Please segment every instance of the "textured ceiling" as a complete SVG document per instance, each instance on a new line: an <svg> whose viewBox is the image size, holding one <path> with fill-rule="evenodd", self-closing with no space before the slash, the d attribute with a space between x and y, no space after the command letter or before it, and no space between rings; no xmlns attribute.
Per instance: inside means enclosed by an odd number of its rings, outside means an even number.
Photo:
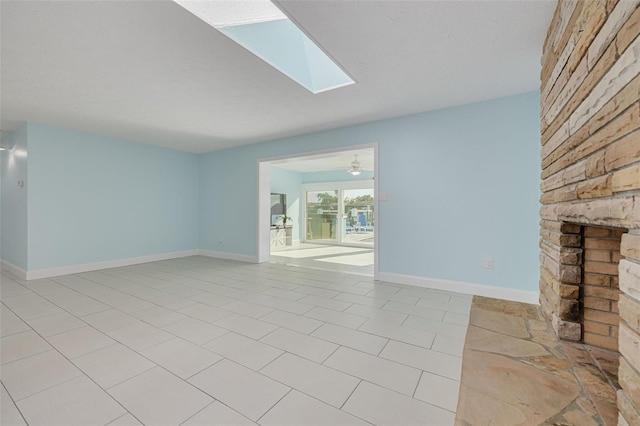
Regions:
<svg viewBox="0 0 640 426"><path fill-rule="evenodd" d="M193 152L207 151L500 97L538 89L541 48L556 2L539 1L277 1L280 8L357 80L357 84L315 96L171 1L2 1L1 6L1 115L3 128L24 121L34 121Z"/></svg>

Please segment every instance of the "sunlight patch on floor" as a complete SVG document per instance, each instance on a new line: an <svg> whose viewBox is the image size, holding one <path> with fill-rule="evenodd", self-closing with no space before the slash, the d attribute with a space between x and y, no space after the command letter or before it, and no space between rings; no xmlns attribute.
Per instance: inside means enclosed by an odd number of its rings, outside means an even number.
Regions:
<svg viewBox="0 0 640 426"><path fill-rule="evenodd" d="M272 256L278 256L292 258L305 258L321 256L334 255L340 254L351 253L362 251L363 249L359 248L349 247L328 246L319 248L296 250L272 252Z"/></svg>
<svg viewBox="0 0 640 426"><path fill-rule="evenodd" d="M316 261L332 263L336 263L345 265L364 266L370 266L374 265L374 259L373 252L370 253L341 256L331 257L319 259L315 259Z"/></svg>

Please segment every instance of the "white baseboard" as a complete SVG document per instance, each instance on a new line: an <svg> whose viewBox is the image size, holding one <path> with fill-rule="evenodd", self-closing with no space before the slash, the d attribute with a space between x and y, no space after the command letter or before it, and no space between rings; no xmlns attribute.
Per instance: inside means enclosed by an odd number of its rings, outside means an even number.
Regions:
<svg viewBox="0 0 640 426"><path fill-rule="evenodd" d="M31 271L26 271L4 260L0 260L0 267L21 279L30 280L80 273L98 270L166 260L198 255L209 257L252 263L257 263L256 256L206 250L190 250L131 258L114 260ZM534 304L539 304L539 292L490 286L486 285L453 281L392 273L379 272L379 281L409 285L419 287L463 293Z"/></svg>
<svg viewBox="0 0 640 426"><path fill-rule="evenodd" d="M173 252L132 258L104 261L92 263L37 270L26 272L26 280L32 280L79 273L111 268L126 266L185 257L199 255L199 250L189 250L187 251Z"/></svg>
<svg viewBox="0 0 640 426"><path fill-rule="evenodd" d="M215 258L244 262L251 263L258 263L257 256L244 255L240 254L224 252L220 252L208 250L198 250L198 255Z"/></svg>
<svg viewBox="0 0 640 426"><path fill-rule="evenodd" d="M0 268L9 272L19 278L23 280L27 280L27 271L4 260L0 260Z"/></svg>
<svg viewBox="0 0 640 426"><path fill-rule="evenodd" d="M506 288L485 285L421 277L393 273L379 272L379 281L409 285L426 288L456 292L507 300L539 305L539 292Z"/></svg>

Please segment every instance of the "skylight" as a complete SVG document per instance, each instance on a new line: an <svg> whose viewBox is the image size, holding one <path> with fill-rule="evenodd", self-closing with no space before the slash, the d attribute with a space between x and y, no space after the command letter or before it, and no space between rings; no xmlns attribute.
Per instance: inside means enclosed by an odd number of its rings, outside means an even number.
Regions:
<svg viewBox="0 0 640 426"><path fill-rule="evenodd" d="M269 0L173 0L178 4L221 32L313 93L318 93L353 84L353 80L279 9Z"/></svg>

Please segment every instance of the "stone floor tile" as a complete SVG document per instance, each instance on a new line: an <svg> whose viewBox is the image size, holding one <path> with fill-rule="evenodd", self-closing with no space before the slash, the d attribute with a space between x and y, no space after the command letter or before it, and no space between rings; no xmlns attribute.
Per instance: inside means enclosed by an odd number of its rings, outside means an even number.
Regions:
<svg viewBox="0 0 640 426"><path fill-rule="evenodd" d="M518 338L529 338L530 336L526 327L525 320L521 318L506 314L497 312L487 311L480 309L475 309L471 312L470 319L470 324L482 328L503 334Z"/></svg>
<svg viewBox="0 0 640 426"><path fill-rule="evenodd" d="M507 424L523 421L527 424L538 424L567 407L582 392L578 385L558 376L544 372L536 368L500 355L471 351L465 353L460 393L459 418L471 424L483 424L491 421L491 419L499 418ZM498 371L502 380L494 380ZM475 378L471 381L465 380L465 375ZM480 402L485 407L481 410L477 409ZM473 400L482 394L482 399Z"/></svg>
<svg viewBox="0 0 640 426"><path fill-rule="evenodd" d="M490 352L516 357L539 356L546 356L551 354L544 346L529 340L523 340L500 333L498 333L471 325L468 330L469 339L465 347L469 349L481 351Z"/></svg>

